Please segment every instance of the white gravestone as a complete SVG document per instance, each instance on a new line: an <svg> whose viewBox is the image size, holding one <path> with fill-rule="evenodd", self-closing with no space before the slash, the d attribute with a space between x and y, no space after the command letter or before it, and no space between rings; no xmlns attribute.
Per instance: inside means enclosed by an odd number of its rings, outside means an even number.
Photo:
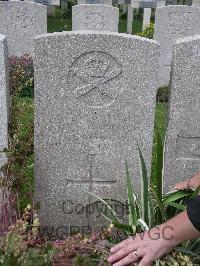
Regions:
<svg viewBox="0 0 200 266"><path fill-rule="evenodd" d="M144 9L143 18L143 22L142 29L143 31L146 27L150 26L151 20L151 12L152 8L156 8L158 7L165 6L165 0L157 0L159 1L153 0L149 0L144 1L138 0L131 0L131 6L134 8L142 8Z"/></svg>
<svg viewBox="0 0 200 266"><path fill-rule="evenodd" d="M200 171L200 36L195 36L181 39L176 42L173 54L171 89L171 98L169 118L169 122L165 154L165 169L164 173L166 185L166 189L170 187L184 179L190 178L191 176Z"/></svg>
<svg viewBox="0 0 200 266"><path fill-rule="evenodd" d="M112 6L112 0L78 0L77 3L78 5L87 4L98 4Z"/></svg>
<svg viewBox="0 0 200 266"><path fill-rule="evenodd" d="M0 1L0 34L6 35L8 44L8 51L10 56L21 56L25 54L29 54L32 55L33 51L33 40L36 35L43 34L47 32L47 15L46 6L34 3L29 2L15 1L10 1L6 2Z"/></svg>
<svg viewBox="0 0 200 266"><path fill-rule="evenodd" d="M198 7L200 7L200 0L193 0L192 5Z"/></svg>
<svg viewBox="0 0 200 266"><path fill-rule="evenodd" d="M129 3L128 7L127 18L127 33L132 34L132 30L133 20L133 9L131 5Z"/></svg>
<svg viewBox="0 0 200 266"><path fill-rule="evenodd" d="M8 130L9 110L9 94L8 79L8 75L7 46L6 37L2 35L0 35L0 168L3 166L6 161L6 158L4 152L3 152L5 148L8 148Z"/></svg>
<svg viewBox="0 0 200 266"><path fill-rule="evenodd" d="M151 8L144 8L143 20L143 24L142 28L143 30L150 25L151 15Z"/></svg>
<svg viewBox="0 0 200 266"><path fill-rule="evenodd" d="M157 8L156 12L155 23L155 28L154 39L160 43L161 47L161 52L159 62L159 85L164 86L169 84L171 67L172 53L173 46L176 40L182 37L192 36L200 33L200 9L195 7L185 6L168 6L166 7Z"/></svg>
<svg viewBox="0 0 200 266"><path fill-rule="evenodd" d="M118 32L119 14L119 9L114 7L103 5L74 5L72 9L72 29L73 31L82 30L92 30L105 31Z"/></svg>
<svg viewBox="0 0 200 266"><path fill-rule="evenodd" d="M127 201L125 179L125 162L128 161L131 176L134 180L134 188L139 192L140 176L138 152L136 142L141 148L149 170L151 160L158 71L158 62L159 46L157 42L136 36L107 32L76 31L50 34L37 37L35 41L35 54L34 58L35 74L35 154L36 194L35 201L40 203L40 220L42 226L67 226L66 230L71 226L84 226L91 225L93 229L99 225L97 218L89 216L85 212L77 213L77 209L96 200L84 191L89 191L102 197L114 199L123 202Z"/></svg>

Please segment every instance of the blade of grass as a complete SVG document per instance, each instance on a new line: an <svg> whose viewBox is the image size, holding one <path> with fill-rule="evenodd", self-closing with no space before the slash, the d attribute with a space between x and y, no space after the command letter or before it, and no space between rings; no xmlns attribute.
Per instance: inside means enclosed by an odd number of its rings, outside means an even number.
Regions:
<svg viewBox="0 0 200 266"><path fill-rule="evenodd" d="M148 187L149 189L148 175L146 165L140 148L139 145L137 145L139 153L140 162L140 166L141 184L141 193L142 211L142 216L145 223L149 225L149 198Z"/></svg>
<svg viewBox="0 0 200 266"><path fill-rule="evenodd" d="M170 206L182 211L186 211L185 210L186 207L183 205L173 202L168 202L170 203L162 203L166 206Z"/></svg>
<svg viewBox="0 0 200 266"><path fill-rule="evenodd" d="M155 173L153 176L152 174L151 185L155 190L157 194L160 201L162 200L163 190L163 167L164 153L164 149L161 137L157 129L156 130L156 152Z"/></svg>
<svg viewBox="0 0 200 266"><path fill-rule="evenodd" d="M179 200L183 198L187 197L191 195L191 192L184 190L186 191L182 190L178 190L180 191L173 192L167 195L163 198L163 203L168 203L173 202L177 200Z"/></svg>
<svg viewBox="0 0 200 266"><path fill-rule="evenodd" d="M105 200L98 196L90 192L84 190L86 193L95 198L104 204L105 204L105 205L108 209L110 211L111 217L108 216L107 219L112 222L112 221L119 222L119 220L115 211L114 210ZM105 218L107 217L105 216L104 216Z"/></svg>

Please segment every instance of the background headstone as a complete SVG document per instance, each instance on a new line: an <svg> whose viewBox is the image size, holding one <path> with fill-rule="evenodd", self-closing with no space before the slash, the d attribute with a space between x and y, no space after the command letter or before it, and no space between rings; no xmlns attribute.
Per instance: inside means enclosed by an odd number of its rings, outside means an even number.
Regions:
<svg viewBox="0 0 200 266"><path fill-rule="evenodd" d="M20 56L26 54L32 55L33 51L33 40L36 35L43 34L47 32L47 17L46 6L34 3L29 2L17 1L8 1L6 2L0 1L0 34L7 36L8 49L9 55Z"/></svg>
<svg viewBox="0 0 200 266"><path fill-rule="evenodd" d="M36 195L35 200L40 202L40 220L42 225L53 226L85 226L89 224L93 227L98 227L98 220L81 212L77 215L76 210L95 201L84 191L90 191L104 198L112 198L124 203L127 199L125 181L125 161L128 161L130 173L134 180L134 187L138 192L140 181L139 160L136 141L141 148L149 170L152 150L153 130L158 70L158 62L159 46L157 42L136 36L114 33L82 32L68 32L49 34L36 38L34 62L35 70L35 153Z"/></svg>
<svg viewBox="0 0 200 266"><path fill-rule="evenodd" d="M74 5L72 9L72 29L73 31L82 30L92 30L105 31L118 32L119 14L119 10L118 8L104 5Z"/></svg>
<svg viewBox="0 0 200 266"><path fill-rule="evenodd" d="M133 20L133 9L131 5L129 3L128 7L127 18L127 33L132 34L132 30Z"/></svg>
<svg viewBox="0 0 200 266"><path fill-rule="evenodd" d="M6 157L4 153L3 152L4 149L8 147L8 129L9 109L9 95L8 80L8 76L7 47L6 37L2 35L0 35L0 168L3 166L6 161ZM1 168L0 170L0 178L1 176Z"/></svg>
<svg viewBox="0 0 200 266"><path fill-rule="evenodd" d="M183 6L168 6L166 7L157 8L156 12L155 21L155 28L154 39L158 41L161 46L161 50L159 62L159 85L164 86L169 84L171 67L172 53L173 46L176 40L182 37L192 36L200 33L200 9L195 7Z"/></svg>
<svg viewBox="0 0 200 266"><path fill-rule="evenodd" d="M193 0L192 5L198 7L200 7L200 0Z"/></svg>
<svg viewBox="0 0 200 266"><path fill-rule="evenodd" d="M146 27L150 26L151 20L151 13L153 7L154 9L158 7L165 6L165 0L157 0L159 1L153 0L149 0L144 1L136 0L131 0L131 6L134 8L142 8L144 9L143 16L143 20L142 29L143 31Z"/></svg>
<svg viewBox="0 0 200 266"><path fill-rule="evenodd" d="M150 25L151 15L151 8L144 8L143 23L142 29L144 30L144 29Z"/></svg>
<svg viewBox="0 0 200 266"><path fill-rule="evenodd" d="M184 179L190 178L191 176L200 171L200 36L190 37L181 39L176 42L173 54L172 72L171 91L171 96L168 131L165 153L165 170L164 175L167 188Z"/></svg>
<svg viewBox="0 0 200 266"><path fill-rule="evenodd" d="M78 0L77 3L78 5L87 4L96 4L107 5L112 6L112 0Z"/></svg>

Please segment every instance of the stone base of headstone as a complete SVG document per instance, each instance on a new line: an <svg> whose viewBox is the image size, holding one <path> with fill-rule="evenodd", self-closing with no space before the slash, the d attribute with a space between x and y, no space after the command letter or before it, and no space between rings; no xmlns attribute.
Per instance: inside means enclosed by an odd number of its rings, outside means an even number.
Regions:
<svg viewBox="0 0 200 266"><path fill-rule="evenodd" d="M73 31L82 30L92 30L103 31L118 32L119 14L119 9L114 7L103 5L74 5L72 9L72 29Z"/></svg>

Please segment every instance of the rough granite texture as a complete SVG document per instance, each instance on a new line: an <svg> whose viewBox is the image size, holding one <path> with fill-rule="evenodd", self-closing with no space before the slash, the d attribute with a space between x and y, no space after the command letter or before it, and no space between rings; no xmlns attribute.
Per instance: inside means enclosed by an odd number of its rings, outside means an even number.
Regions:
<svg viewBox="0 0 200 266"><path fill-rule="evenodd" d="M73 31L82 30L88 30L105 31L118 32L119 14L119 9L114 7L103 5L74 5L72 9L72 29Z"/></svg>
<svg viewBox="0 0 200 266"><path fill-rule="evenodd" d="M156 12L155 25L155 30L154 39L160 43L161 47L161 51L159 61L159 85L164 86L169 84L171 67L172 53L173 46L176 40L183 37L187 37L195 35L200 34L200 9L195 7L187 6L183 6L169 6L165 7L157 8Z"/></svg>
<svg viewBox="0 0 200 266"><path fill-rule="evenodd" d="M139 157L136 145L136 141L141 148L149 168L152 148L154 117L157 83L159 46L157 42L136 36L105 32L80 31L49 34L37 37L35 41L34 57L35 75L35 145L36 202L40 202L40 217L42 225L55 226L85 226L89 224L94 228L100 226L100 219L93 215L86 215L85 211L76 212L96 199L88 195L85 191L89 191L104 198L112 198L124 203L127 199L125 181L125 162L128 161L131 176L134 181L134 188L140 191Z"/></svg>
<svg viewBox="0 0 200 266"><path fill-rule="evenodd" d="M193 6L200 7L200 0L193 0L192 3Z"/></svg>
<svg viewBox="0 0 200 266"><path fill-rule="evenodd" d="M0 168L5 162L6 158L4 153L2 153L4 149L8 147L8 129L9 109L9 97L8 76L7 47L6 37L2 35L0 35ZM1 172L0 175L1 177Z"/></svg>
<svg viewBox="0 0 200 266"><path fill-rule="evenodd" d="M112 6L112 0L78 0L77 4L79 5L84 4L96 4L107 5Z"/></svg>
<svg viewBox="0 0 200 266"><path fill-rule="evenodd" d="M8 1L6 2L0 1L0 34L6 35L7 38L9 55L22 56L20 55L28 54L32 55L33 51L33 40L36 35L44 34L47 33L47 15L46 6L34 3L21 1Z"/></svg>
<svg viewBox="0 0 200 266"><path fill-rule="evenodd" d="M176 42L173 54L172 70L171 93L170 112L165 155L165 173L166 189L183 179L187 179L196 173L200 171L200 36L195 36L181 39Z"/></svg>

